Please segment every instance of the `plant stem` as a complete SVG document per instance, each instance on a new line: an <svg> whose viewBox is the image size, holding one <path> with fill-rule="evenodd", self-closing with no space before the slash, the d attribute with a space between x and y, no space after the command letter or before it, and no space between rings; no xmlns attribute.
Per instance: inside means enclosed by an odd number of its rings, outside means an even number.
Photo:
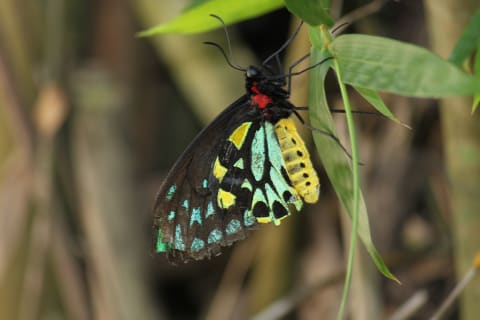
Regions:
<svg viewBox="0 0 480 320"><path fill-rule="evenodd" d="M339 65L336 59L334 61L334 65L339 86L344 104L350 139L353 168L352 172L353 174L353 202L352 229L350 243L347 266L347 271L342 295L342 299L337 318L339 320L343 319L344 312L350 287L353 269L353 265L355 253L358 224L359 199L360 195L359 190L359 185L358 154L353 116L346 88L342 80Z"/></svg>

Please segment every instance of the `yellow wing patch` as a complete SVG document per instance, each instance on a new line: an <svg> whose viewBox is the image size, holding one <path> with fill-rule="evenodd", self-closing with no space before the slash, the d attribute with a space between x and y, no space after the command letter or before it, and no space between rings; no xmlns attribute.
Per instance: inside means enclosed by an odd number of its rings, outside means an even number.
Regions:
<svg viewBox="0 0 480 320"><path fill-rule="evenodd" d="M251 126L252 122L244 122L232 133L228 139L230 141L235 145L237 149L241 148L244 142L247 135L248 131Z"/></svg>
<svg viewBox="0 0 480 320"><path fill-rule="evenodd" d="M256 219L258 223L270 223L272 221L271 217L257 217Z"/></svg>
<svg viewBox="0 0 480 320"><path fill-rule="evenodd" d="M319 193L319 185L320 187L318 176L311 162L309 153L303 141L299 135L292 120L287 118L279 120L275 126L275 132L282 152L282 156L285 162L287 173L294 187L306 203L314 203L318 201Z"/></svg>
<svg viewBox="0 0 480 320"><path fill-rule="evenodd" d="M219 189L217 196L217 203L219 207L223 209L227 209L234 205L236 200L236 196L233 194L229 192L222 189Z"/></svg>
<svg viewBox="0 0 480 320"><path fill-rule="evenodd" d="M227 168L224 167L220 162L219 158L217 157L214 164L213 170L213 174L217 179L220 183L227 172Z"/></svg>

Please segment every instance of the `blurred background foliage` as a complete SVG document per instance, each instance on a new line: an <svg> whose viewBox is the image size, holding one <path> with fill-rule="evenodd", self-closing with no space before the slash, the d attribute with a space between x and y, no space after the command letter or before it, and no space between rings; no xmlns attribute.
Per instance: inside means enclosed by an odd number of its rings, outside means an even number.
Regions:
<svg viewBox="0 0 480 320"><path fill-rule="evenodd" d="M200 43L204 41L226 42L222 30L196 35L169 35L137 39L135 33L176 16L189 1L115 0L82 1L78 0L1 0L0 5L0 319L249 319L274 319L278 311L287 310L287 319L333 319L337 312L343 282L345 235L349 226L317 158L322 184L322 199L278 227L264 226L253 237L226 250L218 258L174 267L168 264L163 256L151 256L151 210L155 193L170 166L198 131L244 91L243 75L228 67L220 53ZM428 99L413 99L386 94L382 96L400 120L412 126L412 131L376 116L357 116L362 169L362 189L369 209L373 240L394 274L403 282L400 286L380 276L359 245L349 308L349 319L402 319L401 312L410 301L419 307L410 311L410 319L428 319L470 265L480 245L480 201L474 201L480 197L480 121L478 114L471 116L469 99L446 99L440 102ZM446 58L476 8L480 6L479 1L404 0L392 2L374 1L376 13L364 16L349 26L346 32L381 35L431 48ZM267 15L229 27L236 61L241 65L256 64L280 46L298 23L284 8ZM461 301L445 315L450 319L476 319L480 314L480 282L478 278L469 284ZM285 53L286 64L309 51L308 36L303 31ZM371 2L362 0L332 1L332 15L336 18ZM294 80L292 102L305 106L308 73ZM328 91L331 106L342 108L333 78ZM366 102L351 91L354 109L369 110ZM334 116L340 132L345 132L345 118L341 114ZM463 141L475 152L462 160Z"/></svg>

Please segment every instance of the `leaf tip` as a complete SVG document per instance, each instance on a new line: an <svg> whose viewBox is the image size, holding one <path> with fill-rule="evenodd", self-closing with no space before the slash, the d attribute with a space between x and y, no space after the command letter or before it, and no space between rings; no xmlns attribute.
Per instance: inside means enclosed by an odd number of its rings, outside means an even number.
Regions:
<svg viewBox="0 0 480 320"><path fill-rule="evenodd" d="M147 37L155 35L162 32L157 30L158 28L159 27L154 27L152 28L151 28L135 33L135 36L139 38Z"/></svg>
<svg viewBox="0 0 480 320"><path fill-rule="evenodd" d="M394 275L391 272L381 258L379 254L373 246L368 246L367 249L372 257L374 262L376 265L378 270L386 277L392 280L398 284L401 285L401 283L399 279Z"/></svg>
<svg viewBox="0 0 480 320"><path fill-rule="evenodd" d="M472 110L471 114L473 115L478 107L480 103L480 95L475 95L472 106Z"/></svg>
<svg viewBox="0 0 480 320"><path fill-rule="evenodd" d="M388 274L384 274L385 276L391 280L393 280L396 284L401 285L402 285L402 283L396 276L389 272Z"/></svg>
<svg viewBox="0 0 480 320"><path fill-rule="evenodd" d="M145 31L141 31L136 33L135 32L135 37L140 38L147 37L150 35Z"/></svg>
<svg viewBox="0 0 480 320"><path fill-rule="evenodd" d="M391 119L398 124L406 128L407 129L412 130L412 127L405 123L404 123L396 118Z"/></svg>

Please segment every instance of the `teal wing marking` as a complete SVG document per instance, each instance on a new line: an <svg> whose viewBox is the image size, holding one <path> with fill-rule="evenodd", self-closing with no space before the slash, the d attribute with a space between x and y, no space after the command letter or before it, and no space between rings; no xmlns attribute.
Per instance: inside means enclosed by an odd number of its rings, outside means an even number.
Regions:
<svg viewBox="0 0 480 320"><path fill-rule="evenodd" d="M251 170L256 181L260 181L262 179L265 165L265 134L263 126L260 127L255 133L251 146Z"/></svg>

